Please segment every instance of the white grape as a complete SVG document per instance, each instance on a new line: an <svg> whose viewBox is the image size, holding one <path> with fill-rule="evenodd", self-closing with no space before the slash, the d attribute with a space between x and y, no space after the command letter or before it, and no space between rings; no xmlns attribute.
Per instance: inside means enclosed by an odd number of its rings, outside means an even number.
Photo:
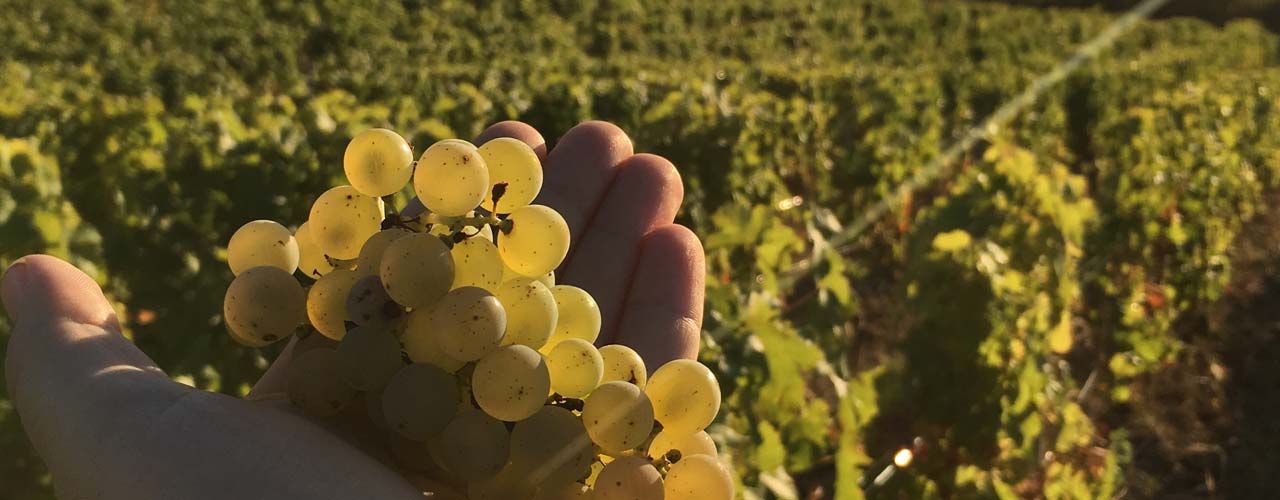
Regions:
<svg viewBox="0 0 1280 500"><path fill-rule="evenodd" d="M455 359L465 361L474 361L496 350L500 344L508 319L503 307L499 300L486 290L476 287L463 287L450 292L432 308L431 315L435 335L446 354Z"/></svg>
<svg viewBox="0 0 1280 500"><path fill-rule="evenodd" d="M298 243L288 229L276 222L267 220L256 220L242 226L232 235L227 248L227 260L233 274L238 274L247 269L259 266L270 266L277 267L291 274L297 269L300 257Z"/></svg>
<svg viewBox="0 0 1280 500"><path fill-rule="evenodd" d="M351 186L340 186L331 189L322 194L312 206L309 219L311 235L317 246L326 254L335 259L349 260L356 259L365 241L380 230L383 217L383 204L380 199L366 196Z"/></svg>
<svg viewBox="0 0 1280 500"><path fill-rule="evenodd" d="M293 333L306 317L306 295L298 281L290 274L279 268L271 266L258 266L241 272L230 284L224 298L224 317L229 328L239 336L259 342L275 342Z"/></svg>
<svg viewBox="0 0 1280 500"><path fill-rule="evenodd" d="M304 222L293 235L298 246L299 256L298 268L305 275L313 279L321 277L334 269L332 265L325 256L324 252L316 244L311 233L309 223Z"/></svg>
<svg viewBox="0 0 1280 500"><path fill-rule="evenodd" d="M557 345L546 358L551 384L551 389L562 396L570 398L582 398L598 386L603 372L603 361L597 349L591 343L578 339L571 339Z"/></svg>
<svg viewBox="0 0 1280 500"><path fill-rule="evenodd" d="M647 382L647 371L643 360L634 350L624 345L612 344L604 346L599 349L603 361L604 367L601 383L616 380L630 382L644 390Z"/></svg>
<svg viewBox="0 0 1280 500"><path fill-rule="evenodd" d="M405 139L391 130L376 128L361 132L353 138L344 152L343 165L346 176L351 185L367 196L376 197L388 196L395 193L408 183L413 172L413 156L411 148Z"/></svg>
<svg viewBox="0 0 1280 500"><path fill-rule="evenodd" d="M670 467L664 483L664 500L732 500L734 493L733 481L727 469L714 458L706 455L694 455L682 459Z"/></svg>
<svg viewBox="0 0 1280 500"><path fill-rule="evenodd" d="M427 209L436 214L447 216L458 216L468 213L480 205L489 186L489 173L482 157L474 146L463 141L454 140L439 142L426 149L419 159L413 178L416 194Z"/></svg>
<svg viewBox="0 0 1280 500"><path fill-rule="evenodd" d="M603 467L595 482L596 487L593 492L593 500L663 500L664 490L663 479L656 468L647 460L634 456L622 456L610 462Z"/></svg>
<svg viewBox="0 0 1280 500"><path fill-rule="evenodd" d="M529 277L540 277L554 270L561 264L567 255L570 243L570 234L568 226L562 216L552 208L541 205L528 205L514 210L506 219L511 225L510 230L500 235L498 242L499 253L504 263L517 273Z"/></svg>
<svg viewBox="0 0 1280 500"><path fill-rule="evenodd" d="M551 289L558 311L556 324L552 335L544 348L553 348L561 342L568 339L580 339L593 343L598 339L602 321L598 305L588 292L582 289L571 285L555 285Z"/></svg>
<svg viewBox="0 0 1280 500"><path fill-rule="evenodd" d="M509 213L532 202L541 190L543 179L543 171L536 153L524 142L513 138L506 137L490 140L478 148L479 153L484 159L489 171L489 182L490 188L486 190L482 206L496 213ZM503 192L495 206L493 198L495 188Z"/></svg>
<svg viewBox="0 0 1280 500"><path fill-rule="evenodd" d="M681 359L669 362L658 369L648 381L645 390L652 402L656 419L662 424L664 429L676 433L692 433L705 429L715 418L719 410L721 399L720 388L714 376L707 367L693 360Z"/></svg>
<svg viewBox="0 0 1280 500"><path fill-rule="evenodd" d="M582 414L582 420L592 440L607 453L617 453L632 449L643 443L649 436L654 424L654 410L646 394L633 384L620 381L612 381L599 385L586 399Z"/></svg>
<svg viewBox="0 0 1280 500"><path fill-rule="evenodd" d="M479 237L471 237L463 240L455 244L451 251L455 272L452 288L458 288L466 286L473 286L495 291L501 283L502 269L502 262L498 255L496 246L490 241Z"/></svg>
<svg viewBox="0 0 1280 500"><path fill-rule="evenodd" d="M416 233L396 239L387 248L383 255L379 275L387 293L396 302L407 307L416 308L428 307L443 298L450 288L453 281L454 269L453 261L448 248L438 237L426 234Z"/></svg>
<svg viewBox="0 0 1280 500"><path fill-rule="evenodd" d="M540 282L525 277L503 283L493 293L502 304L507 314L506 332L502 340L504 345L519 344L535 349L542 347L551 335L554 329L558 315L554 297L549 289Z"/></svg>
<svg viewBox="0 0 1280 500"><path fill-rule="evenodd" d="M456 378L437 367L429 364L414 363L401 368L387 383L382 392L382 411L390 428L408 439L423 441L440 433L453 418L459 402Z"/></svg>
<svg viewBox="0 0 1280 500"><path fill-rule="evenodd" d="M345 322L349 319L346 304L351 289L360 278L359 272L343 269L335 269L319 278L308 291L306 308L308 317L315 329L328 338L340 341L346 334Z"/></svg>
<svg viewBox="0 0 1280 500"><path fill-rule="evenodd" d="M439 339L439 333L431 316L431 308L414 310L408 315L405 325L405 330L401 338L405 350L411 360L417 363L429 363L441 368L450 373L456 373L466 362L454 358L446 353Z"/></svg>
<svg viewBox="0 0 1280 500"><path fill-rule="evenodd" d="M550 389L550 380L546 364L538 353L523 345L509 345L500 348L480 359L476 365L472 377L472 389L474 398L482 410L497 419L512 422L520 421L536 413L544 404Z"/></svg>
<svg viewBox="0 0 1280 500"><path fill-rule="evenodd" d="M393 227L378 232L369 238L363 245L358 255L356 263L356 270L362 274L379 274L383 255L391 243L402 237L412 234L411 232L399 227Z"/></svg>

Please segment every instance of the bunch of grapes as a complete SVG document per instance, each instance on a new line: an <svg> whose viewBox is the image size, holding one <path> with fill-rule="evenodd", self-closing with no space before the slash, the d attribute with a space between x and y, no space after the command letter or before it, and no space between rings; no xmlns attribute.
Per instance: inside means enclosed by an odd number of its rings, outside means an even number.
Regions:
<svg viewBox="0 0 1280 500"><path fill-rule="evenodd" d="M406 468L422 472L476 500L494 498L695 499L732 499L733 483L705 430L719 411L721 394L712 372L694 360L673 360L650 373L638 353L623 345L595 346L602 319L594 298L582 288L555 283L554 271L569 252L570 232L562 216L550 207L533 204L544 178L538 155L523 141L501 137L479 147L455 138L434 143L414 162L411 145L392 130L372 129L355 136L342 158L349 185L331 188L314 201L308 220L292 232L277 222L259 220L240 227L229 242L227 258L235 277L225 296L224 317L232 338L257 348L293 335L321 342L300 342L289 365L288 394L294 406L320 417L337 415L362 399L370 420L386 430L391 454ZM400 213L384 201L411 181L421 206ZM293 277L300 270L308 286Z"/></svg>

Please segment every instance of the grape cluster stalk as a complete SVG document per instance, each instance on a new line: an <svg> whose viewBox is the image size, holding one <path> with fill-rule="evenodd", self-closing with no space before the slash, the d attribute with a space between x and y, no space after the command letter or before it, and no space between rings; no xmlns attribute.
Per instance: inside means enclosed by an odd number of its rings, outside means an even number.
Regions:
<svg viewBox="0 0 1280 500"><path fill-rule="evenodd" d="M308 218L294 232L274 221L252 220L234 233L228 245L228 262L235 276L224 299L224 318L231 338L249 347L262 347L294 335L302 338L288 367L288 396L293 405L321 419L358 409L386 432L389 453L405 468L428 476L440 496L472 499L725 500L733 498L733 482L705 428L716 418L721 402L720 388L710 369L693 360L674 360L650 372L637 352L623 345L595 346L601 327L600 309L588 291L555 281L555 272L568 253L571 232L559 212L533 203L543 184L543 169L535 152L522 141L503 137L478 146L451 138L430 145L415 161L412 146L393 130L371 129L352 138L342 162L349 185L333 187L316 198ZM405 217L383 201L410 183L425 211Z"/></svg>

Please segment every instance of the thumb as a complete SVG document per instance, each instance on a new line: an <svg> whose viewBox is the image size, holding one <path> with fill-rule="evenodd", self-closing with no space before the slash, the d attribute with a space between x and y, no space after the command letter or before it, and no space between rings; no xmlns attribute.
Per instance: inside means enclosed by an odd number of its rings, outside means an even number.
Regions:
<svg viewBox="0 0 1280 500"><path fill-rule="evenodd" d="M82 453L83 445L106 426L120 423L121 410L131 404L163 400L177 396L182 386L171 383L148 357L122 335L112 307L94 281L70 264L45 254L23 257L12 264L0 281L0 297L13 324L5 364L8 389L30 438L52 468L58 470L61 462Z"/></svg>

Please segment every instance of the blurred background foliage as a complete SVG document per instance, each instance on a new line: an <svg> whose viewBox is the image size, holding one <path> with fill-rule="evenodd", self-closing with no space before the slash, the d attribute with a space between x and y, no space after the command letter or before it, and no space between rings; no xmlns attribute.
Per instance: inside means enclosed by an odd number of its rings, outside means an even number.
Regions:
<svg viewBox="0 0 1280 500"><path fill-rule="evenodd" d="M219 305L229 278L222 247L239 224L257 218L302 221L314 196L341 179L340 152L356 130L389 125L421 145L446 137L471 137L498 119L523 119L553 138L586 118L612 120L630 133L638 150L666 155L682 170L687 200L679 220L704 237L708 260L708 300L702 359L718 373L727 399L714 433L747 498L1029 498L1264 497L1272 494L1280 437L1280 347L1272 347L1280 328L1280 215L1276 208L1280 163L1280 39L1254 20L1169 18L1145 23L1087 65L844 246L828 242L971 127L1116 18L1107 2L1082 10L990 3L911 0L673 0L657 5L634 0L390 1L317 1L9 0L0 19L0 266L32 251L58 254L90 272L116 301L128 336L178 380L210 390L242 394L275 354L236 346L222 331ZM48 473L25 439L11 403L0 398L0 497L22 499L50 498ZM914 445L917 460L885 481L876 481L896 450ZM806 262L821 262L793 283L791 271ZM1276 2L1239 1L1231 5L1273 9Z"/></svg>

